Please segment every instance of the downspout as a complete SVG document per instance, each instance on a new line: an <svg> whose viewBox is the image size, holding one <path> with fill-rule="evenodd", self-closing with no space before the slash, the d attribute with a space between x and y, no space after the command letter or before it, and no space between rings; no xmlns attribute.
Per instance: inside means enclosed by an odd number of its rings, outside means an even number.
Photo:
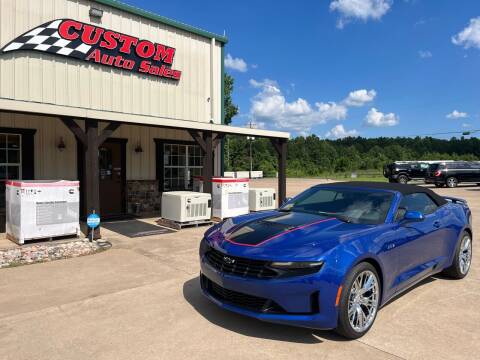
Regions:
<svg viewBox="0 0 480 360"><path fill-rule="evenodd" d="M214 77L214 59L215 39L211 38L210 59L210 122L213 123L214 121L214 82L215 78Z"/></svg>
<svg viewBox="0 0 480 360"><path fill-rule="evenodd" d="M224 44L221 44L221 58L220 56L221 64L221 82L220 87L221 95L220 99L221 103L221 124L225 124L225 80L224 57ZM221 155L220 170L220 174L223 178L225 170L225 136L221 141L220 149Z"/></svg>

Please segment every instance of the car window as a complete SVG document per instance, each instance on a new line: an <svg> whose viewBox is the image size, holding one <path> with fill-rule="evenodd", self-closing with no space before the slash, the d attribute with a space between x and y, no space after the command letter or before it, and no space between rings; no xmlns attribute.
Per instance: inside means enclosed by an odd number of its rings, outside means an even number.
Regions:
<svg viewBox="0 0 480 360"><path fill-rule="evenodd" d="M402 199L398 208L397 213L395 219L400 221L404 216L407 211L418 211L425 215L435 212L438 207L436 203L427 195L423 193L415 193L413 194L405 195Z"/></svg>
<svg viewBox="0 0 480 360"><path fill-rule="evenodd" d="M302 204L304 205L320 203L324 203L331 202L337 199L339 199L338 200L342 198L342 194L336 191L326 190L322 190L324 191L320 191L314 192L312 195L307 198L303 200Z"/></svg>
<svg viewBox="0 0 480 360"><path fill-rule="evenodd" d="M336 189L327 189L319 187L314 187L307 190L282 207L284 211L300 212L318 214L338 215L348 218L352 223L375 224L379 224L384 222L390 208L393 197L392 193L380 191L370 190Z"/></svg>

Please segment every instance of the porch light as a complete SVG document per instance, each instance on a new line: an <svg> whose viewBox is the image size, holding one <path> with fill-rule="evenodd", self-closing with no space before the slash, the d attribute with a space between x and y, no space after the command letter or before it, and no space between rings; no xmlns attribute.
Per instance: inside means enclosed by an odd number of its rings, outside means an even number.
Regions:
<svg viewBox="0 0 480 360"><path fill-rule="evenodd" d="M63 139L63 137L60 137L60 139L57 145L58 150L61 152L65 150L66 149L66 145Z"/></svg>
<svg viewBox="0 0 480 360"><path fill-rule="evenodd" d="M134 151L137 153L142 153L143 151L143 149L140 143L135 147Z"/></svg>
<svg viewBox="0 0 480 360"><path fill-rule="evenodd" d="M90 18L91 17L101 19L103 15L103 10L97 8L91 7L89 11Z"/></svg>

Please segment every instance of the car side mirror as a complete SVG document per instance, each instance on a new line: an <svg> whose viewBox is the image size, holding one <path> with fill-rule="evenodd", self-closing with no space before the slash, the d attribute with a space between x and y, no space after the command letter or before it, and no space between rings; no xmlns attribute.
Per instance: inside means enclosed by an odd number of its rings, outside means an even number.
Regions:
<svg viewBox="0 0 480 360"><path fill-rule="evenodd" d="M419 211L407 211L404 216L403 220L405 221L414 222L419 222L424 220L424 218L425 218L423 213Z"/></svg>

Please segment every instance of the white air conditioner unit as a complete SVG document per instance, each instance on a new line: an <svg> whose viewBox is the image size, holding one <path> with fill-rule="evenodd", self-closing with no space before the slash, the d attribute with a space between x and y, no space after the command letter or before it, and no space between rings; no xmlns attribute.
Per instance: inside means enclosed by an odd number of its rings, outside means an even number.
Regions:
<svg viewBox="0 0 480 360"><path fill-rule="evenodd" d="M47 238L71 235L76 235L80 234L79 217L79 181L6 181L6 230L8 238L20 244L28 240Z"/></svg>
<svg viewBox="0 0 480 360"><path fill-rule="evenodd" d="M249 205L250 211L258 211L276 209L276 194L274 189L266 188L255 188L249 190Z"/></svg>
<svg viewBox="0 0 480 360"><path fill-rule="evenodd" d="M181 223L184 223L192 221L206 220L210 220L211 216L211 194L185 191L174 191L172 192L163 192L162 197L161 216L165 219Z"/></svg>
<svg viewBox="0 0 480 360"><path fill-rule="evenodd" d="M240 178L238 179L247 178L247 180L250 176L250 172L248 171L236 171L235 174L235 178Z"/></svg>
<svg viewBox="0 0 480 360"><path fill-rule="evenodd" d="M263 171L251 171L250 174L250 178L253 179L258 179L263 178Z"/></svg>
<svg viewBox="0 0 480 360"><path fill-rule="evenodd" d="M229 178L235 178L235 172L233 171L225 171L224 173L224 177Z"/></svg>
<svg viewBox="0 0 480 360"><path fill-rule="evenodd" d="M248 200L249 184L249 179L247 178L240 179L214 177L212 180L213 212L213 216L221 219L233 217L250 213L249 212Z"/></svg>

